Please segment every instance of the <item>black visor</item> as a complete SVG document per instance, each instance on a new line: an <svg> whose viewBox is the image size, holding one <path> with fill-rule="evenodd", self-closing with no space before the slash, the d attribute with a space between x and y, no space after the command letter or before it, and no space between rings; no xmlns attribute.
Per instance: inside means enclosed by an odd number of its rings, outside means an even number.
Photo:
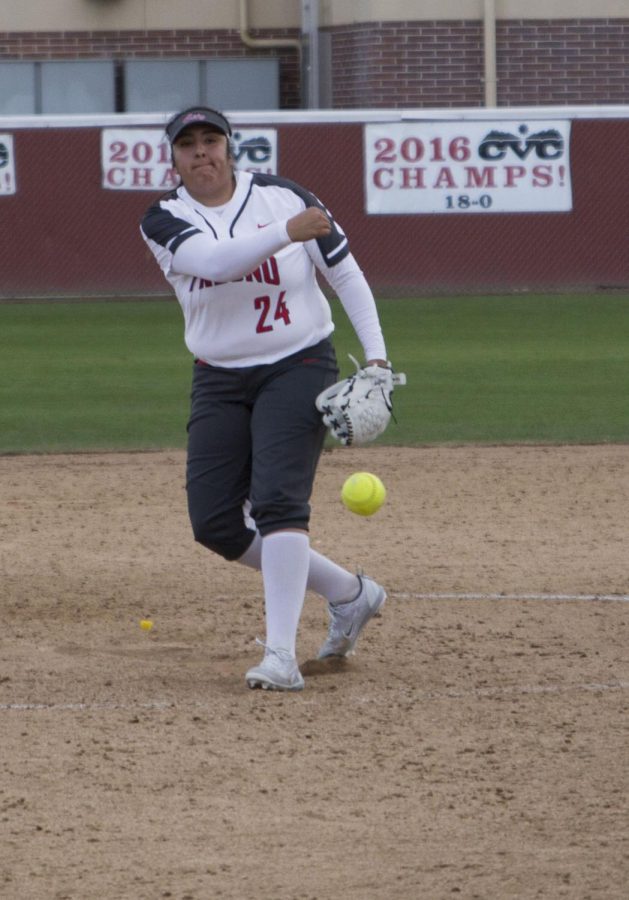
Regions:
<svg viewBox="0 0 629 900"><path fill-rule="evenodd" d="M172 144L186 127L196 125L208 125L218 130L227 136L231 136L231 128L226 118L220 113L214 110L207 108L200 107L186 110L182 112L169 122L166 128L166 132L169 142Z"/></svg>

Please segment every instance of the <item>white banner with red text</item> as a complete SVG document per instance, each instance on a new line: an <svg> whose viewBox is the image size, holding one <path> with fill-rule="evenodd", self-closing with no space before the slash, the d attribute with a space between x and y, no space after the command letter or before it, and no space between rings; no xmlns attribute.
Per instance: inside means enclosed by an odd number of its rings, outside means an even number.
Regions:
<svg viewBox="0 0 629 900"><path fill-rule="evenodd" d="M101 131L101 154L102 188L114 190L136 190L167 191L179 185L179 179L171 164L171 149L162 129L142 128L106 128ZM277 129L251 128L234 129L232 144L237 169L266 174L277 174Z"/></svg>
<svg viewBox="0 0 629 900"><path fill-rule="evenodd" d="M367 124L364 128L366 210L368 214L398 214L564 212L572 210L572 193L569 156L570 146L570 120L480 121L454 120Z"/></svg>

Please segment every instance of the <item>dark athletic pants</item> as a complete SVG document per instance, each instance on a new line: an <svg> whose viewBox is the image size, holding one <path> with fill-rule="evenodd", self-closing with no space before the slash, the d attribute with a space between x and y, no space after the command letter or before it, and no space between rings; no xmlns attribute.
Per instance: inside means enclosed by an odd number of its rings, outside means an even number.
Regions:
<svg viewBox="0 0 629 900"><path fill-rule="evenodd" d="M251 514L261 535L288 528L308 530L313 482L326 431L314 403L317 394L338 379L336 355L328 339L272 364L234 369L216 367L196 361L193 376L190 419L188 426L187 487L189 513L195 540L229 560L238 559L253 541L254 532L244 524L243 503L251 501Z"/></svg>

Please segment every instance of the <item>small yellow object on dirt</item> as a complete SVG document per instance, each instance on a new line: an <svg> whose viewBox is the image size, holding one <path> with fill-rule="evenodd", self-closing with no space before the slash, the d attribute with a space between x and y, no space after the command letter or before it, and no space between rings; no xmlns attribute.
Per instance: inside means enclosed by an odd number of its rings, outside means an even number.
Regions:
<svg viewBox="0 0 629 900"><path fill-rule="evenodd" d="M379 510L386 498L386 489L378 476L367 472L357 472L352 475L344 482L341 494L342 501L347 508L354 513L364 516L370 516Z"/></svg>
<svg viewBox="0 0 629 900"><path fill-rule="evenodd" d="M152 629L154 624L152 620L148 619L142 619L140 622L140 628L145 631L149 631Z"/></svg>

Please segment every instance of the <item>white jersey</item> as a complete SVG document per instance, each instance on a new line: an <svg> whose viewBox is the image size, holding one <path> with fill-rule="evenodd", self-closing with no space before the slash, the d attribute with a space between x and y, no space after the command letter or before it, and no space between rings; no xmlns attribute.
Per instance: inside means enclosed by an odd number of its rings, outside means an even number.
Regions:
<svg viewBox="0 0 629 900"><path fill-rule="evenodd" d="M235 192L225 207L207 207L193 199L182 185L163 197L145 213L140 231L174 290L184 313L186 346L196 358L221 367L241 367L270 363L314 344L331 334L334 328L329 305L317 282L315 269L319 269L336 290L353 323L368 358L387 358L372 294L350 253L346 236L333 220L330 235L304 243L291 242L286 230L286 221L310 206L323 207L314 195L283 177L238 172Z"/></svg>

